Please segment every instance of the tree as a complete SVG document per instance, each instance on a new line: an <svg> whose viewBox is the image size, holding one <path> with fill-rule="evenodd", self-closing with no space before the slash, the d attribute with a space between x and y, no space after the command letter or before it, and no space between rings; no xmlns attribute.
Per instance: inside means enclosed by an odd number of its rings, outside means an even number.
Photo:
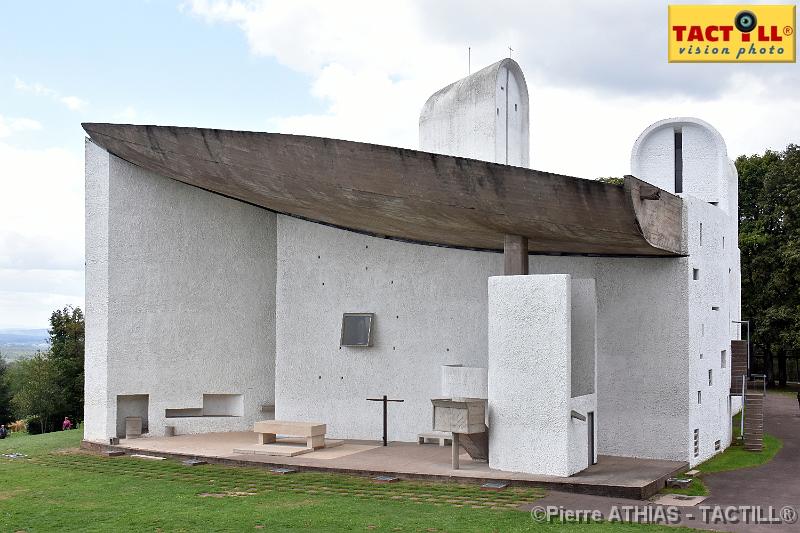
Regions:
<svg viewBox="0 0 800 533"><path fill-rule="evenodd" d="M610 176L608 177L603 177L597 178L597 182L598 181L609 184L620 185L624 185L624 178L620 177L616 177Z"/></svg>
<svg viewBox="0 0 800 533"><path fill-rule="evenodd" d="M767 379L774 386L773 359L778 359L778 380L781 386L786 385L786 357L788 352L800 349L800 146L790 144L783 152L767 151L763 155L741 156L735 161L739 176L739 239L742 269L742 315L753 320L752 341L764 350Z"/></svg>
<svg viewBox="0 0 800 533"><path fill-rule="evenodd" d="M57 375L57 383L62 390L64 412L59 414L82 419L83 414L85 325L84 317L80 308L68 306L52 313L50 318L49 341L50 346L49 357L53 364Z"/></svg>
<svg viewBox="0 0 800 533"><path fill-rule="evenodd" d="M59 374L56 363L45 353L39 352L33 358L17 361L15 365L16 377L19 387L11 401L13 409L18 418L38 418L43 433L52 429L54 414L63 412L64 406L64 398L59 381Z"/></svg>
<svg viewBox="0 0 800 533"><path fill-rule="evenodd" d="M8 366L1 352L0 354L0 424L7 424L13 420L13 417L11 407L11 394L7 373Z"/></svg>

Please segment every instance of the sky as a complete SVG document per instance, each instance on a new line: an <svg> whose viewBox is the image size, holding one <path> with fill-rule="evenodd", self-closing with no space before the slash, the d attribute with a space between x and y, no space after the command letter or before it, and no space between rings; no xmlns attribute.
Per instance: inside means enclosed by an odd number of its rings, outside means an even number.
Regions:
<svg viewBox="0 0 800 533"><path fill-rule="evenodd" d="M84 306L84 230L83 121L192 126L314 135L416 148L418 113L428 96L443 86L511 54L525 72L531 99L531 167L586 178L629 174L630 149L638 134L654 121L673 116L695 116L710 122L724 135L730 158L800 142L800 68L797 64L668 64L666 60L667 2L634 0L483 1L461 0L326 1L152 0L56 2L34 0L0 2L0 328L45 328L52 310L68 305Z"/></svg>

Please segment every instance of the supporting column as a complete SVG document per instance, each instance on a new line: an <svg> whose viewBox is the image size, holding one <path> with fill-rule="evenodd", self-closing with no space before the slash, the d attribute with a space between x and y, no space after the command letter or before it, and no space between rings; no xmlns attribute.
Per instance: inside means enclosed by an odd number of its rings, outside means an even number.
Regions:
<svg viewBox="0 0 800 533"><path fill-rule="evenodd" d="M504 275L528 275L528 239L522 236L506 234L504 240Z"/></svg>

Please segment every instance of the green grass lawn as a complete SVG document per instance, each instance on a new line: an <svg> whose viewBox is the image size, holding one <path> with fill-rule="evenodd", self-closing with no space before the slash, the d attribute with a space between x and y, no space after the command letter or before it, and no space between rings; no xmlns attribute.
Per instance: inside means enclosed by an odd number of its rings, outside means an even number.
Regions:
<svg viewBox="0 0 800 533"><path fill-rule="evenodd" d="M174 460L150 461L126 457L110 458L78 451L81 430L32 436L16 435L0 441L0 454L19 452L29 457L16 459L0 458L0 531L245 531L249 530L392 531L559 531L565 528L577 531L676 531L665 527L605 523L587 524L538 524L526 513L516 507L525 502L532 502L543 495L542 490L523 488L494 492L480 490L474 485L410 482L379 484L361 477L316 473L277 475L262 469L208 465L188 467Z"/></svg>
<svg viewBox="0 0 800 533"><path fill-rule="evenodd" d="M783 446L782 440L765 433L763 441L763 449L759 452L746 451L743 446L736 444L730 446L723 452L716 455L695 467L702 475L758 466L771 460ZM700 478L694 478L687 489L664 488L662 492L689 495L708 495L709 491ZM733 419L734 443L737 443L740 431L741 414L737 414Z"/></svg>

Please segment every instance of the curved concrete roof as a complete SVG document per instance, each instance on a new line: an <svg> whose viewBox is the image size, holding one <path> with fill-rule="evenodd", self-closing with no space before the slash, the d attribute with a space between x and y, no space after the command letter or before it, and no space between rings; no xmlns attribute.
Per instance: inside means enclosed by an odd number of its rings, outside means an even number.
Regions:
<svg viewBox="0 0 800 533"><path fill-rule="evenodd" d="M443 113L450 114L455 106L453 102L460 101L468 101L485 98L489 98L493 101L495 97L495 89L500 71L504 67L513 72L520 85L520 90L523 94L524 101L527 105L529 97L524 75L518 63L509 58L505 58L449 85L437 91L428 98L420 112L420 122ZM495 111L492 106L491 111Z"/></svg>
<svg viewBox="0 0 800 533"><path fill-rule="evenodd" d="M405 149L316 137L194 128L86 123L82 125L93 141L116 156L151 171L188 184L279 212L355 231L404 240L471 249L503 250L504 234L522 235L529 239L529 252L540 253L653 256L683 255L681 199L629 176L624 187L517 167Z"/></svg>

